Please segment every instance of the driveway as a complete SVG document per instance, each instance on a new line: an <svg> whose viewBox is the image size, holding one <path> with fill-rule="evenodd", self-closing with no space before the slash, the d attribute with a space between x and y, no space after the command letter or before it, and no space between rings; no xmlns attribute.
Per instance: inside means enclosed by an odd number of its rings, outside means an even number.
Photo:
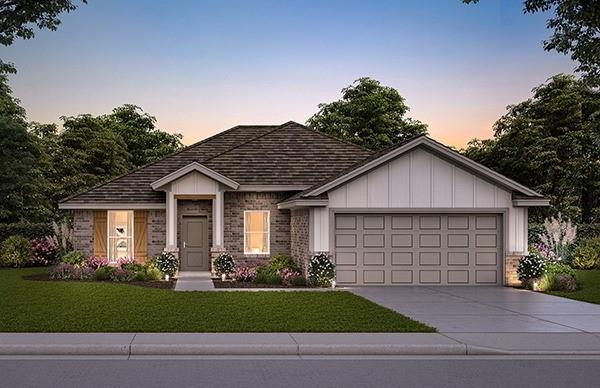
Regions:
<svg viewBox="0 0 600 388"><path fill-rule="evenodd" d="M562 333L577 332L600 333L600 305L593 304L507 287L353 287L348 290L367 299L437 328L440 333Z"/></svg>

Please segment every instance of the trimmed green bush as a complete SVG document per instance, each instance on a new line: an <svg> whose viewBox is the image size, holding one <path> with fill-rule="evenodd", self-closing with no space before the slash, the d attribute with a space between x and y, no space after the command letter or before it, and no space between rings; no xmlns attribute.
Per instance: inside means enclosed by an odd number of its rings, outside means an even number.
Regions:
<svg viewBox="0 0 600 388"><path fill-rule="evenodd" d="M269 267L256 267L256 274L253 280L254 283L263 284L282 284L282 277L277 274L272 273Z"/></svg>
<svg viewBox="0 0 600 388"><path fill-rule="evenodd" d="M167 252L162 252L160 255L152 257L149 261L154 264L164 275L168 275L172 277L178 271L180 260L171 253Z"/></svg>
<svg viewBox="0 0 600 388"><path fill-rule="evenodd" d="M105 266L104 267L100 267L94 271L94 278L99 281L102 281L109 280L116 269L115 267Z"/></svg>
<svg viewBox="0 0 600 388"><path fill-rule="evenodd" d="M25 237L18 235L14 235L9 237L2 243L0 251L0 265L7 267L16 267L14 268L22 267L28 264L32 257L32 246L30 241Z"/></svg>
<svg viewBox="0 0 600 388"><path fill-rule="evenodd" d="M133 280L140 281L158 281L162 279L162 273L152 262L148 262L142 266L140 266L141 268L135 272Z"/></svg>
<svg viewBox="0 0 600 388"><path fill-rule="evenodd" d="M572 259L571 265L575 268L584 270L595 269L600 268L600 237L596 237L583 240L579 245L575 251L573 261Z"/></svg>
<svg viewBox="0 0 600 388"><path fill-rule="evenodd" d="M307 282L305 278L301 276L298 276L291 279L291 286L296 287L302 287L307 285Z"/></svg>
<svg viewBox="0 0 600 388"><path fill-rule="evenodd" d="M64 255L61 260L63 263L70 264L76 266L80 266L85 265L87 260L86 256L82 253L78 251L71 251Z"/></svg>
<svg viewBox="0 0 600 388"><path fill-rule="evenodd" d="M540 278L538 284L538 289L541 291L574 291L577 287L575 271L567 264L557 261L548 261L545 265L543 274Z"/></svg>
<svg viewBox="0 0 600 388"><path fill-rule="evenodd" d="M286 268L294 271L295 272L300 272L300 268L293 259L289 256L280 253L271 257L269 261L268 266L269 270L273 273L277 273Z"/></svg>

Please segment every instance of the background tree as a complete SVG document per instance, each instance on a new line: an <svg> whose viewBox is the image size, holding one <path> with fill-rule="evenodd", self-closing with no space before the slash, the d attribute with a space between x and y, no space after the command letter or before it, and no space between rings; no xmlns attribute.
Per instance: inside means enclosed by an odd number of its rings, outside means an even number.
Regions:
<svg viewBox="0 0 600 388"><path fill-rule="evenodd" d="M594 223L600 220L600 92L572 76L558 75L553 77L546 83L534 89L532 98L520 103L508 107L508 112L494 124L494 138L489 140L472 140L465 151L466 155L550 197L552 206L550 213L560 212L581 223ZM538 220L543 214L537 213ZM536 213L532 213L535 221Z"/></svg>
<svg viewBox="0 0 600 388"><path fill-rule="evenodd" d="M77 7L72 0L45 0L41 1L31 0L0 0L0 44L6 46L10 46L16 38L29 39L35 36L33 25L36 25L40 29L56 30L60 24L59 14L63 12L69 12L75 10ZM16 73L14 65L0 61L0 73ZM87 3L87 0L81 0L82 3Z"/></svg>
<svg viewBox="0 0 600 388"><path fill-rule="evenodd" d="M547 20L547 27L553 31L552 36L543 42L545 51L556 51L563 54L570 55L571 59L579 63L575 70L583 74L583 79L593 86L600 86L600 1L596 0L524 0L524 13L532 13L553 11L555 15ZM480 0L462 0L466 3L478 3Z"/></svg>
<svg viewBox="0 0 600 388"><path fill-rule="evenodd" d="M48 182L44 177L38 163L41 157L41 153L34 138L28 132L25 117L25 110L19 105L19 101L12 96L12 92L7 83L6 76L0 74L0 224L10 224L28 221L33 223L45 221L52 216L52 209L47 197L49 190Z"/></svg>
<svg viewBox="0 0 600 388"><path fill-rule="evenodd" d="M128 163L130 168L138 167L159 159L167 155L176 151L183 146L181 142L182 135L177 133L173 134L155 128L156 118L144 112L141 108L132 104L127 104L113 109L111 114L102 117L105 126L120 136L124 141L129 154Z"/></svg>
<svg viewBox="0 0 600 388"><path fill-rule="evenodd" d="M381 149L398 143L406 139L419 134L427 133L427 126L419 121L405 117L409 110L404 99L397 90L391 87L381 85L379 81L365 77L357 80L351 85L342 90L342 98L337 101L319 104L319 111L307 121L307 125L317 130L374 150Z"/></svg>

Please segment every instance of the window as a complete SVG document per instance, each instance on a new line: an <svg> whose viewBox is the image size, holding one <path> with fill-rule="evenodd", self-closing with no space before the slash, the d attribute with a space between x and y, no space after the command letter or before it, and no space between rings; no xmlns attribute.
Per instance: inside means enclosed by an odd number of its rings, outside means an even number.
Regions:
<svg viewBox="0 0 600 388"><path fill-rule="evenodd" d="M269 225L270 211L244 211L244 254L269 254L270 237L269 234Z"/></svg>
<svg viewBox="0 0 600 388"><path fill-rule="evenodd" d="M120 258L133 258L134 254L133 247L133 241L134 216L133 211L108 211L108 257L111 262L115 262Z"/></svg>

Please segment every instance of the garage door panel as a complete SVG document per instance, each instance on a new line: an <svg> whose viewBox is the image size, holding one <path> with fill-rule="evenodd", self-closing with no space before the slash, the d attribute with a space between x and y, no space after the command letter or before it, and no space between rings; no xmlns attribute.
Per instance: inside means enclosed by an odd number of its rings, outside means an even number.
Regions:
<svg viewBox="0 0 600 388"><path fill-rule="evenodd" d="M334 254L337 266L337 280L338 284L359 285L479 285L502 284L502 224L500 215L488 214L339 214L334 217Z"/></svg>

